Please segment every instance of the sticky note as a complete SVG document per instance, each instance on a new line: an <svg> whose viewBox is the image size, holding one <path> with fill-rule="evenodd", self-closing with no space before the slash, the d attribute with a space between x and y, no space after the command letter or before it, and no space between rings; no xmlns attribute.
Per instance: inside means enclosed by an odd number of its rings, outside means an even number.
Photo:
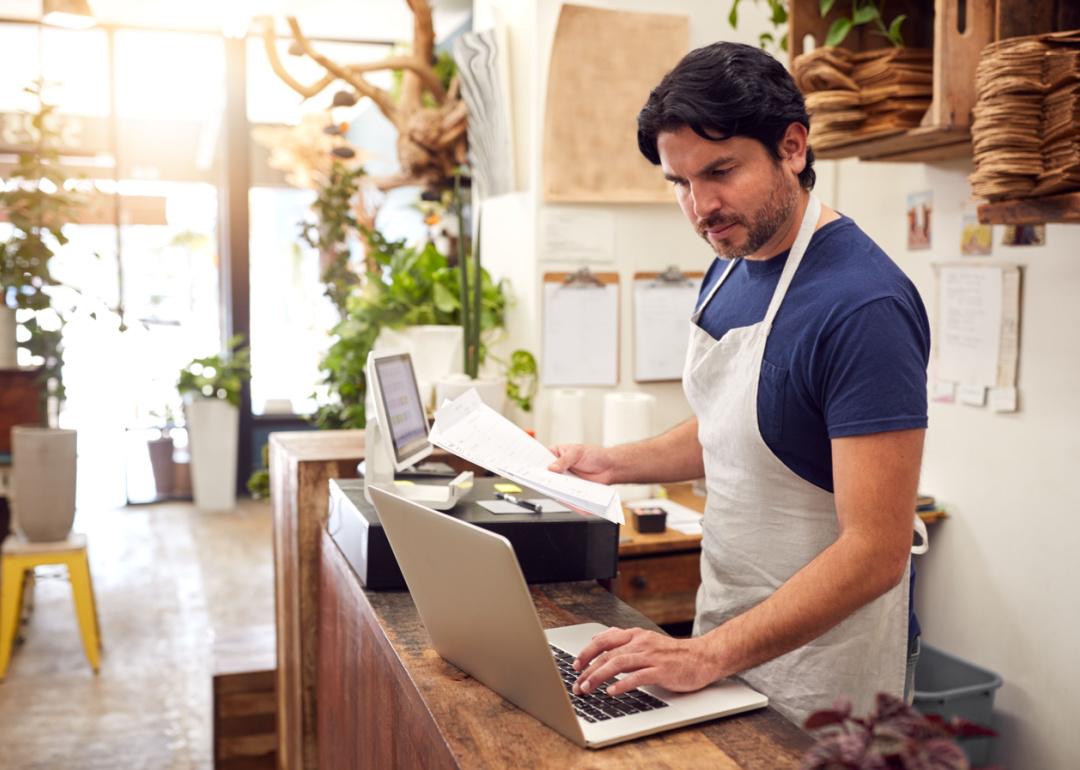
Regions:
<svg viewBox="0 0 1080 770"><path fill-rule="evenodd" d="M502 493L519 493L523 490L518 486L512 483L496 483L494 486L495 490Z"/></svg>
<svg viewBox="0 0 1080 770"><path fill-rule="evenodd" d="M982 407L986 402L986 387L978 385L960 385L957 390L957 400L963 404Z"/></svg>
<svg viewBox="0 0 1080 770"><path fill-rule="evenodd" d="M394 482L395 486L410 486L414 485L414 482L407 480L395 480Z"/></svg>
<svg viewBox="0 0 1080 770"><path fill-rule="evenodd" d="M988 395L990 409L995 412L1016 412L1018 407L1017 389L1014 387L999 387L997 388L991 388Z"/></svg>

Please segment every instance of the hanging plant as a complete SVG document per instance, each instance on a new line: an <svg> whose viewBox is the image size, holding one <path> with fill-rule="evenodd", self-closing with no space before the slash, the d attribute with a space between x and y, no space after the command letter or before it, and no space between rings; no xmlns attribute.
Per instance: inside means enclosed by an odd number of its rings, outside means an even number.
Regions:
<svg viewBox="0 0 1080 770"><path fill-rule="evenodd" d="M788 35L787 26L789 15L787 5L787 0L753 0L758 6L762 2L767 3L769 14L769 21L773 28L772 31L764 31L759 34L759 46L764 49L774 45L778 50L787 52L788 48ZM739 17L738 10L741 0L733 0L728 15L728 22L732 29L737 29Z"/></svg>
<svg viewBox="0 0 1080 770"><path fill-rule="evenodd" d="M840 17L831 24L826 36L825 45L831 47L839 46L854 28L871 23L876 27L871 32L886 38L896 47L904 47L901 29L907 14L901 14L895 17L886 25L883 15L885 2L881 0L852 0L850 15ZM836 0L819 0L819 10L821 18L827 17L835 5Z"/></svg>

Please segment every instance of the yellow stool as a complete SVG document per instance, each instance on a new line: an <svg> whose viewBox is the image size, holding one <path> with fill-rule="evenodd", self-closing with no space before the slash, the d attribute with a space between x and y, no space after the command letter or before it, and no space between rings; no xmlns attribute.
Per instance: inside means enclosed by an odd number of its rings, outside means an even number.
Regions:
<svg viewBox="0 0 1080 770"><path fill-rule="evenodd" d="M25 542L13 535L7 537L0 548L2 552L2 574L0 578L0 680L4 679L11 656L19 622L26 573L38 566L51 565L65 565L68 571L83 645L87 659L95 673L99 670L101 646L97 614L89 568L85 535L72 533L66 541L48 543Z"/></svg>

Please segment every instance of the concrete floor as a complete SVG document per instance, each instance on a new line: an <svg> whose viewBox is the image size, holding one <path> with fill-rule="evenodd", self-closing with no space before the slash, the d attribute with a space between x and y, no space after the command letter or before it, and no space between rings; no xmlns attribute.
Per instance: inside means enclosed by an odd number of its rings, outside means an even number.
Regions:
<svg viewBox="0 0 1080 770"><path fill-rule="evenodd" d="M86 533L104 647L100 674L94 676L83 654L67 579L45 576L36 581L33 612L0 690L0 766L6 770L128 769L187 770L211 768L211 694L213 638L273 623L273 578L270 504L245 501L232 513L202 514L189 504L172 503L88 513L81 508L75 529Z"/></svg>

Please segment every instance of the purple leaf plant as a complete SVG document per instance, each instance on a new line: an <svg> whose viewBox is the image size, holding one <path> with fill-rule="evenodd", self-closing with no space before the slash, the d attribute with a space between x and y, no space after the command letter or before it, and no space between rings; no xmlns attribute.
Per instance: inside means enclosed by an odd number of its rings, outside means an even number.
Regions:
<svg viewBox="0 0 1080 770"><path fill-rule="evenodd" d="M815 733L816 741L803 757L800 770L971 770L966 755L956 742L956 737L994 736L994 731L955 717L947 721L936 715L923 715L899 699L884 693L878 693L874 712L863 718L853 717L851 701L843 698L837 700L832 709L817 711L806 720L804 728Z"/></svg>

